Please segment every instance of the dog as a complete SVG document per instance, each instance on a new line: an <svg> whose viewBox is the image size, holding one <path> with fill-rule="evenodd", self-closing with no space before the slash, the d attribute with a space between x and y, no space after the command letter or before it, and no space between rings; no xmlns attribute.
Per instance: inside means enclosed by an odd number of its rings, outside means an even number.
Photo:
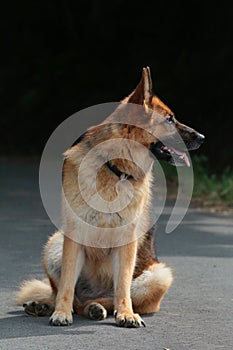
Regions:
<svg viewBox="0 0 233 350"><path fill-rule="evenodd" d="M42 281L36 279L23 282L17 294L18 303L23 304L26 314L41 316L50 316L50 324L56 326L64 326L72 324L72 311L94 320L104 320L108 314L115 314L116 326L136 328L146 326L140 315L158 312L163 297L173 282L172 269L157 260L154 244L154 225L148 225L151 205L152 175L152 166L155 158L179 166L189 166L189 160L185 150L195 150L204 142L204 136L193 129L178 122L173 112L156 96L152 94L152 81L149 67L142 69L142 77L135 90L123 100L110 117L102 123L87 130L70 149L66 150L63 168L63 185L62 208L63 232L56 232L49 239L44 249L42 262L47 278Z"/></svg>

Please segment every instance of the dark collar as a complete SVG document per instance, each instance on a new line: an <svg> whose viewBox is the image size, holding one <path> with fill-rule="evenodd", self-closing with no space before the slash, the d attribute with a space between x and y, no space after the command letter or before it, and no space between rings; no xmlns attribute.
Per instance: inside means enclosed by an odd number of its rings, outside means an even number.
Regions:
<svg viewBox="0 0 233 350"><path fill-rule="evenodd" d="M117 166L111 164L110 161L107 161L106 164L109 169L118 177L122 180L124 179L126 180L130 178L132 178L132 176L126 173L121 172Z"/></svg>

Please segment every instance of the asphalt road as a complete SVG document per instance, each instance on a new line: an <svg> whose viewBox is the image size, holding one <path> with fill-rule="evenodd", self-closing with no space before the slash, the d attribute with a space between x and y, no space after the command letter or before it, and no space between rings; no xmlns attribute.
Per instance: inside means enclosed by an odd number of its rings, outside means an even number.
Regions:
<svg viewBox="0 0 233 350"><path fill-rule="evenodd" d="M180 226L171 234L164 234L164 225L169 215L169 208L167 208L158 223L157 241L159 258L174 269L175 281L162 303L161 309L156 315L144 317L147 327L139 329L124 329L115 327L114 320L110 315L105 321L96 322L75 316L73 325L69 327L49 327L47 318L36 318L25 315L21 307L16 305L14 294L20 282L24 279L35 277L40 278L44 276L40 262L40 256L42 248L48 237L55 229L48 218L40 200L38 185L38 163L14 161L8 162L2 160L0 164L0 220L1 224L0 243L0 349L86 349L150 349L161 350L165 348L172 350L213 350L217 349L232 350L233 346L233 217L225 215L216 214L190 209Z"/></svg>

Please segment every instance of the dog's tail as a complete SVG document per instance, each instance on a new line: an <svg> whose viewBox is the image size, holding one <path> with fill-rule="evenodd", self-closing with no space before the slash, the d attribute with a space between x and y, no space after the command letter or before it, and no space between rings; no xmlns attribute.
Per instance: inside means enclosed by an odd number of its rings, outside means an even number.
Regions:
<svg viewBox="0 0 233 350"><path fill-rule="evenodd" d="M134 306L134 310L139 313L153 313L158 311L160 307L160 304L165 294L171 285L173 280L172 270L163 263L159 263L154 261L142 274L133 280L131 287L131 294Z"/></svg>
<svg viewBox="0 0 233 350"><path fill-rule="evenodd" d="M51 286L49 280L47 279L41 280L34 279L30 280L27 280L22 283L16 295L17 301L17 303L22 305L23 304L30 301L34 301L40 303L44 303L51 304L54 298L53 299L53 294Z"/></svg>

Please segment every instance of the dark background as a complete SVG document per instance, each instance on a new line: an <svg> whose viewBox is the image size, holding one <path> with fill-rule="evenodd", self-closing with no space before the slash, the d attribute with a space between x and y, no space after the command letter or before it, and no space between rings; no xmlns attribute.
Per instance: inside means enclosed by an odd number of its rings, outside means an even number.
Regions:
<svg viewBox="0 0 233 350"><path fill-rule="evenodd" d="M0 93L0 117L1 145L0 154L36 154L40 155L47 139L56 126L72 114L85 107L105 102L119 101L133 90L139 81L142 67L147 65L151 67L155 93L174 110L179 120L192 126L206 136L206 142L198 153L205 154L211 167L219 171L233 165L232 131L233 127L232 95L233 87L232 13L229 3L204 1L200 2L132 1L78 0L8 1L1 5L0 33L1 37Z"/></svg>

